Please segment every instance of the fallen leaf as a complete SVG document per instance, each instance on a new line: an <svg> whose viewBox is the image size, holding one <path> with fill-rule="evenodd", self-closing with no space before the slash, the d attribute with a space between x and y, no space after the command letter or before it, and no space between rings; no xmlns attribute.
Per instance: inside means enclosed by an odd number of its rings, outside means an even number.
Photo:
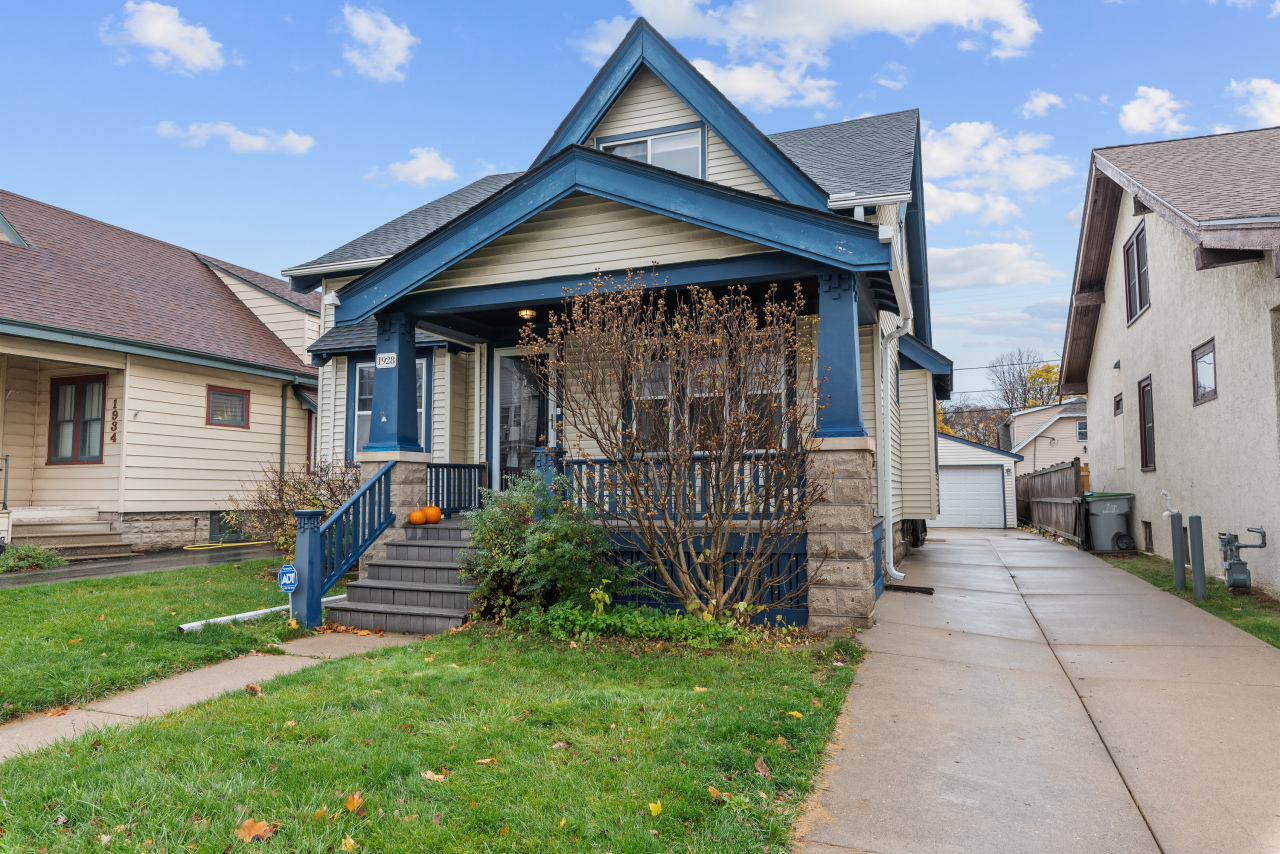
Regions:
<svg viewBox="0 0 1280 854"><path fill-rule="evenodd" d="M446 775L436 773L430 770L420 772L422 777L428 780L438 782L442 782L446 780Z"/></svg>
<svg viewBox="0 0 1280 854"><path fill-rule="evenodd" d="M577 646L576 642L572 641L571 641L569 647L570 645L570 649L575 649L578 647Z"/></svg>
<svg viewBox="0 0 1280 854"><path fill-rule="evenodd" d="M424 657L424 662L430 663L434 661L434 657Z"/></svg>
<svg viewBox="0 0 1280 854"><path fill-rule="evenodd" d="M708 786L708 792L711 797L717 799L721 797L721 792L713 786Z"/></svg>
<svg viewBox="0 0 1280 854"><path fill-rule="evenodd" d="M810 702L814 705L820 708L821 708L821 704L819 700L815 698L811 698Z"/></svg>
<svg viewBox="0 0 1280 854"><path fill-rule="evenodd" d="M476 764L487 765L496 765L496 758L494 757L484 759L476 760Z"/></svg>
<svg viewBox="0 0 1280 854"><path fill-rule="evenodd" d="M776 740L778 745L784 745L786 742L785 738L781 736L778 736Z"/></svg>
<svg viewBox="0 0 1280 854"><path fill-rule="evenodd" d="M572 746L572 743L568 742L557 742L552 745L552 749L566 749Z"/></svg>
<svg viewBox="0 0 1280 854"><path fill-rule="evenodd" d="M562 818L559 824L560 827L564 827L567 822L567 818Z"/></svg>
<svg viewBox="0 0 1280 854"><path fill-rule="evenodd" d="M803 713L796 711L788 711L787 714L795 718L803 718Z"/></svg>
<svg viewBox="0 0 1280 854"><path fill-rule="evenodd" d="M437 812L432 819L433 823L437 825L441 824L442 820L442 813Z"/></svg>
<svg viewBox="0 0 1280 854"><path fill-rule="evenodd" d="M345 803L347 810L354 813L360 807L363 802L363 799L360 791L358 791L348 797Z"/></svg>
<svg viewBox="0 0 1280 854"><path fill-rule="evenodd" d="M66 705L51 709L45 712L44 715L49 717L62 716L72 709L69 705Z"/></svg>
<svg viewBox="0 0 1280 854"><path fill-rule="evenodd" d="M262 692L259 683L248 683L245 687L246 692L251 696L260 696Z"/></svg>
<svg viewBox="0 0 1280 854"><path fill-rule="evenodd" d="M110 835L105 834L101 834L97 839L101 844L106 845L110 842L111 838Z"/></svg>
<svg viewBox="0 0 1280 854"><path fill-rule="evenodd" d="M288 629L299 629L299 624L296 619L290 618L286 624Z"/></svg>
<svg viewBox="0 0 1280 854"><path fill-rule="evenodd" d="M357 846L353 839L347 834L342 841L340 846L341 850L348 852L354 851Z"/></svg>
<svg viewBox="0 0 1280 854"><path fill-rule="evenodd" d="M249 842L254 841L262 841L270 838L274 832L273 826L264 821L255 821L247 818L236 832L236 835L243 841Z"/></svg>
<svg viewBox="0 0 1280 854"><path fill-rule="evenodd" d="M650 810L653 817L657 817L661 814L662 810L662 806L660 800L657 802L648 804Z"/></svg>
<svg viewBox="0 0 1280 854"><path fill-rule="evenodd" d="M322 806L313 813L313 820L319 820L324 817L328 807Z"/></svg>
<svg viewBox="0 0 1280 854"><path fill-rule="evenodd" d="M107 619L106 618L105 614L99 614L95 619L98 621L104 621Z"/></svg>
<svg viewBox="0 0 1280 854"><path fill-rule="evenodd" d="M296 722L292 720L289 720L285 722L285 726L288 727L292 727L296 726Z"/></svg>
<svg viewBox="0 0 1280 854"><path fill-rule="evenodd" d="M452 663L448 666L455 668L456 668L460 667L455 663Z"/></svg>
<svg viewBox="0 0 1280 854"><path fill-rule="evenodd" d="M704 692L708 690L707 688L700 686L696 686L695 684L694 688L694 692Z"/></svg>
<svg viewBox="0 0 1280 854"><path fill-rule="evenodd" d="M771 772L764 760L763 756L759 756L753 765L757 774L767 779L771 779Z"/></svg>
<svg viewBox="0 0 1280 854"><path fill-rule="evenodd" d="M82 638L69 639L68 644L76 644L81 642Z"/></svg>
<svg viewBox="0 0 1280 854"><path fill-rule="evenodd" d="M372 634L372 631L368 630L358 630L355 634L358 636L368 636Z"/></svg>
<svg viewBox="0 0 1280 854"><path fill-rule="evenodd" d="M509 835L509 827L503 827L500 831L500 835L505 836Z"/></svg>

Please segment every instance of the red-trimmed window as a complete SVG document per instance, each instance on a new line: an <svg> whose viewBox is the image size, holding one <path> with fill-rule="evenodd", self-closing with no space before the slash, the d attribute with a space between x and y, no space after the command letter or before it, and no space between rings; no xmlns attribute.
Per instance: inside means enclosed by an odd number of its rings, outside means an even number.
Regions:
<svg viewBox="0 0 1280 854"><path fill-rule="evenodd" d="M247 429L249 425L250 392L246 390L207 386L207 409L206 424Z"/></svg>
<svg viewBox="0 0 1280 854"><path fill-rule="evenodd" d="M55 378L51 381L50 434L48 461L51 465L102 463L106 377L100 376Z"/></svg>

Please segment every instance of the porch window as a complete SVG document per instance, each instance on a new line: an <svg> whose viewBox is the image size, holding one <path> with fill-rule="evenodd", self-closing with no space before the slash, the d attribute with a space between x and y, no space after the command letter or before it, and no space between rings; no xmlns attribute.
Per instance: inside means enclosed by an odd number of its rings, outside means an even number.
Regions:
<svg viewBox="0 0 1280 854"><path fill-rule="evenodd" d="M102 462L105 390L106 378L100 377L74 377L53 379L51 389L51 419L48 464L98 463Z"/></svg>
<svg viewBox="0 0 1280 854"><path fill-rule="evenodd" d="M368 443L372 414L375 367L372 362L356 364L355 415L355 441L353 450L357 452ZM425 441L425 430L424 389L426 385L426 358L418 358L416 362L416 398L418 433L418 442L424 448L428 447Z"/></svg>
<svg viewBox="0 0 1280 854"><path fill-rule="evenodd" d="M1145 224L1141 222L1124 247L1127 319L1130 323L1149 306L1149 289L1147 247L1145 236Z"/></svg>
<svg viewBox="0 0 1280 854"><path fill-rule="evenodd" d="M207 409L206 424L216 426L225 426L245 429L249 428L249 391L245 390L207 386Z"/></svg>
<svg viewBox="0 0 1280 854"><path fill-rule="evenodd" d="M692 425L709 436L723 430L729 412L741 411L749 415L744 420L748 427L757 426L762 436L769 435L783 417L787 379L783 359L776 358L766 376L759 377L745 393L733 394L716 380L724 363L718 359L709 360L698 372L702 378L690 380L688 388L680 389L673 386L667 366L662 364L651 365L640 381L635 419L637 433L646 448L660 448L665 433ZM689 425L678 424L671 414L671 399L675 395L678 410L683 409L686 399Z"/></svg>
<svg viewBox="0 0 1280 854"><path fill-rule="evenodd" d="M1141 466L1142 471L1152 471L1156 468L1152 382L1150 375L1138 383Z"/></svg>
<svg viewBox="0 0 1280 854"><path fill-rule="evenodd" d="M697 178L702 178L702 132L700 128L619 141L599 143L604 152L646 163Z"/></svg>

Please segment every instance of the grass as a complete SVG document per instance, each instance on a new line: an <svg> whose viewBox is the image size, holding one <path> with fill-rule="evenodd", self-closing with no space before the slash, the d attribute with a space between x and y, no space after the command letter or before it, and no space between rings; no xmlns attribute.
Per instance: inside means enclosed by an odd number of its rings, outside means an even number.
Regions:
<svg viewBox="0 0 1280 854"><path fill-rule="evenodd" d="M264 572L279 565L279 560L257 560L104 579L71 581L0 590L0 720L67 704L81 704L129 687L236 656L280 639L286 630L283 618L269 618L235 627L217 625L189 634L178 633L177 626L186 622L284 604L288 598Z"/></svg>
<svg viewBox="0 0 1280 854"><path fill-rule="evenodd" d="M860 651L849 639L836 641L826 651L736 646L704 651L637 641L601 641L576 645L475 627L403 647L326 663L267 682L260 697L236 693L125 729L94 732L52 749L0 763L0 823L21 851L103 852L102 834L111 836L111 851L343 851L346 838L357 852L785 852L794 820L824 753ZM267 845L236 841L235 830L248 820L276 825ZM770 778L755 772L757 758L768 766ZM345 806L356 792L362 800L355 812ZM441 783L423 777L427 771L447 776ZM714 798L708 787L733 794ZM840 653L850 666L835 666Z"/></svg>
<svg viewBox="0 0 1280 854"><path fill-rule="evenodd" d="M1194 602L1191 589L1191 568L1187 567L1186 576L1187 590L1174 591L1172 562L1155 554L1127 553L1099 554L1106 561L1160 588L1191 602L1197 606L1274 646L1280 647L1280 602L1255 589L1243 594L1232 593L1221 580L1206 573L1206 601Z"/></svg>

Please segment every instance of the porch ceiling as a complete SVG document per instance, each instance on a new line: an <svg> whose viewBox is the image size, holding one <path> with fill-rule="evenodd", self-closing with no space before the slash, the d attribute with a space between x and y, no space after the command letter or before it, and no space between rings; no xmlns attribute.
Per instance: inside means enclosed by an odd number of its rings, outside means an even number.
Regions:
<svg viewBox="0 0 1280 854"><path fill-rule="evenodd" d="M353 324L393 305L410 311L409 302L400 302L439 273L572 193L582 192L653 212L764 246L801 260L803 267L827 266L850 271L884 271L892 266L890 247L880 242L876 228L839 215L814 210L736 190L576 145L551 158L466 214L437 230L343 290L336 320L339 325ZM554 290L540 295L560 297L561 284L542 279L540 284ZM478 292L478 287L450 288L468 295ZM529 292L518 299L526 301L540 296ZM415 301L426 295L412 294Z"/></svg>

